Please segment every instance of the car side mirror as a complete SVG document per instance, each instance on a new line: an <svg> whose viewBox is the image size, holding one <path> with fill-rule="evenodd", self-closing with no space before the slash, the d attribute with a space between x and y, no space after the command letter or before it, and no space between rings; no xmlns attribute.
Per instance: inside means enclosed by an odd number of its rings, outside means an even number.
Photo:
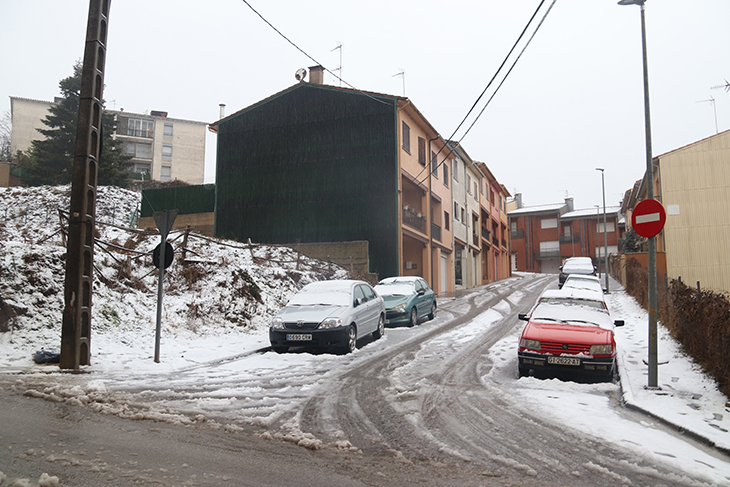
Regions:
<svg viewBox="0 0 730 487"><path fill-rule="evenodd" d="M353 304L354 304L354 307L356 307L360 305L364 302L363 298L356 298Z"/></svg>
<svg viewBox="0 0 730 487"><path fill-rule="evenodd" d="M625 323L624 320L616 320L615 319L614 324L616 327L624 326Z"/></svg>
<svg viewBox="0 0 730 487"><path fill-rule="evenodd" d="M422 289L417 292L417 293L419 296L423 296L425 294L425 290Z"/></svg>
<svg viewBox="0 0 730 487"><path fill-rule="evenodd" d="M524 313L520 313L518 314L518 318L519 320L528 321L529 319L529 318L528 314Z"/></svg>

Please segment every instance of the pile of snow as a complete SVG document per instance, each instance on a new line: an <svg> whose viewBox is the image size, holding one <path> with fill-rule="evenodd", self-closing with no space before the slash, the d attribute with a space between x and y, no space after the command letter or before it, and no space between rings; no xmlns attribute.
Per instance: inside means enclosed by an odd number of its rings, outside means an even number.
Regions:
<svg viewBox="0 0 730 487"><path fill-rule="evenodd" d="M185 244L185 262L182 261L183 231L173 231L167 238L175 249L176 261L165 271L162 329L167 336L188 337L214 336L260 332L268 326L269 320L298 289L313 281L348 277L347 272L337 265L310 259L289 248L263 245L249 245L190 233ZM68 213L71 186L47 187L0 189L0 245L4 249L0 261L0 295L17 313L11 332L0 333L0 345L11 354L0 358L0 365L19 360L28 361L36 349L60 347L65 273L65 248L60 224L67 225L59 210ZM96 237L92 307L92 358L95 352L95 337L105 338L99 343L113 343L120 347L148 346L154 338L157 309L157 272L152 263L152 251L161 242L158 231L144 231L133 228L141 198L139 193L115 187L98 187L96 210Z"/></svg>

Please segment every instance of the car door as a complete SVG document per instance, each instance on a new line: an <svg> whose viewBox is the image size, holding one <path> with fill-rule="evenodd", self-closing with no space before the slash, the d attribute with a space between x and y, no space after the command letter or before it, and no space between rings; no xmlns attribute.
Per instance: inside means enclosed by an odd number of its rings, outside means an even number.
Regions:
<svg viewBox="0 0 730 487"><path fill-rule="evenodd" d="M368 325L368 331L371 332L377 329L380 314L379 303L375 292L369 285L361 285L366 301Z"/></svg>
<svg viewBox="0 0 730 487"><path fill-rule="evenodd" d="M426 291L421 280L416 280L414 288L416 294L415 301L417 309L417 314L419 318L423 316L427 309L427 305L426 301L427 299L426 295Z"/></svg>

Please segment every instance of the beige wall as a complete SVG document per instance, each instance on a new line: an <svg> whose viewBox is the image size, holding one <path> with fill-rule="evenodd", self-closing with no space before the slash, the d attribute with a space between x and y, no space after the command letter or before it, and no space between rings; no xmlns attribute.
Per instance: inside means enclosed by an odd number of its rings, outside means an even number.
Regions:
<svg viewBox="0 0 730 487"><path fill-rule="evenodd" d="M730 130L659 157L662 201L667 212L667 219L664 233L667 259L667 272L671 280L681 276L683 281L693 286L698 280L703 288L730 292L730 193Z"/></svg>
<svg viewBox="0 0 730 487"><path fill-rule="evenodd" d="M195 185L204 183L205 159L205 139L207 127L206 123L161 117L155 117L155 131L153 151L152 176L153 180L161 180L162 165L167 164L171 165L171 180L180 180ZM162 148L163 144L172 144L172 161L162 161ZM164 140L164 127L166 123L173 125L173 135L171 140Z"/></svg>
<svg viewBox="0 0 730 487"><path fill-rule="evenodd" d="M52 104L46 101L35 100L15 97L10 97L11 103L11 121L12 125L11 136L11 155L13 159L18 151L27 151L33 140L41 140L46 138L36 130L42 128L47 128L42 122L46 117Z"/></svg>

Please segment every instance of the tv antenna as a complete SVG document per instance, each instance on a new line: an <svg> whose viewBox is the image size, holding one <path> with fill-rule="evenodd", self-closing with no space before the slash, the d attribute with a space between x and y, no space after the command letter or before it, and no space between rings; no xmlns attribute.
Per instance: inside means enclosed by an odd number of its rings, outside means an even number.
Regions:
<svg viewBox="0 0 730 487"><path fill-rule="evenodd" d="M725 84L723 85L717 85L710 88L712 89L725 89L726 92L730 92L730 82L728 82L725 78Z"/></svg>
<svg viewBox="0 0 730 487"><path fill-rule="evenodd" d="M401 76L402 78L402 84L403 96L405 97L406 92L405 85L405 72L402 67L401 69L400 67L401 71L392 76L393 77Z"/></svg>
<svg viewBox="0 0 730 487"><path fill-rule="evenodd" d="M332 52L336 50L339 50L339 66L332 70L339 72L339 84L341 88L342 84L342 70L343 72L342 60L343 46L342 42L338 41L338 45L329 52Z"/></svg>
<svg viewBox="0 0 730 487"><path fill-rule="evenodd" d="M302 68L299 68L295 73L295 79L298 81L302 82L306 76L307 72L306 69Z"/></svg>
<svg viewBox="0 0 730 487"><path fill-rule="evenodd" d="M711 103L713 107L714 115L716 130L716 134L719 133L718 128L717 120L716 107L716 103L714 97L710 96L710 99L702 100L695 102L698 103L702 103L707 102Z"/></svg>

